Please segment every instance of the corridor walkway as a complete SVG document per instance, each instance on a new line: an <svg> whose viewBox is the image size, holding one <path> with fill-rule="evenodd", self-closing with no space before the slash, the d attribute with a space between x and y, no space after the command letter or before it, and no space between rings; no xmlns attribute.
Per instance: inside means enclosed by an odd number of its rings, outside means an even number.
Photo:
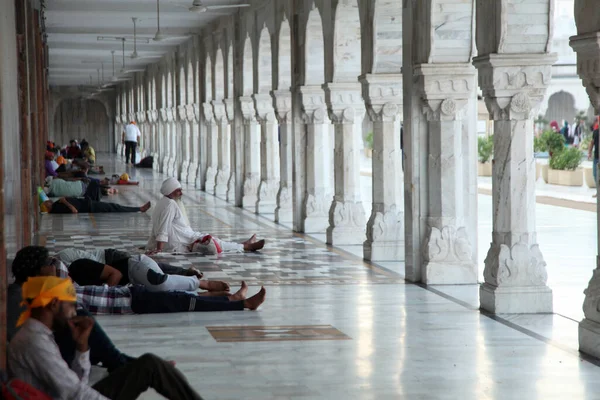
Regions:
<svg viewBox="0 0 600 400"><path fill-rule="evenodd" d="M242 279L254 286L267 285L267 300L258 312L202 313L102 317L97 319L121 349L135 356L150 351L174 361L205 399L597 399L600 392L600 370L592 363L580 358L576 351L577 322L557 315L515 316L509 319L501 315L491 318L477 311L477 286L423 287L404 283L401 269L368 265L345 249L329 248L314 238L297 234L204 193L184 186L184 196L192 225L225 238L242 240L256 232L268 242L262 253L206 257L164 256L172 264L199 266L207 278L227 280L236 286ZM538 238L548 263L549 284L555 294L555 310L561 310L565 284L580 296L571 302L579 306L593 265L587 258L593 251L594 237L584 237L595 223L592 213L538 205ZM43 215L39 240L54 251L70 246L85 248L113 247L134 252L146 242L151 216L142 214ZM141 187L121 187L121 193L108 200L136 206L150 199L156 202L163 175L154 171L129 169L132 179L140 179ZM480 195L480 259L488 247L491 215L489 197ZM126 171L125 165L115 156L99 156L108 173ZM560 254L566 245L574 254ZM582 317L574 311L573 319ZM145 399L160 398L150 394Z"/></svg>

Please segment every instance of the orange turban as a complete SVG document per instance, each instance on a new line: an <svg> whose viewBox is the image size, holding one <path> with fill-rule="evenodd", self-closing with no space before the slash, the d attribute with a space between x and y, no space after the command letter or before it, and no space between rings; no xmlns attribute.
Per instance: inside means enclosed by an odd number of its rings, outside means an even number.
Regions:
<svg viewBox="0 0 600 400"><path fill-rule="evenodd" d="M71 280L67 278L65 279L52 276L41 276L39 277L31 277L22 285L22 294L23 302L20 304L27 306L27 310L22 313L17 323L17 327L22 325L31 315L31 309L36 308L44 307L50 303L55 297L60 301L73 302L77 301L75 289Z"/></svg>

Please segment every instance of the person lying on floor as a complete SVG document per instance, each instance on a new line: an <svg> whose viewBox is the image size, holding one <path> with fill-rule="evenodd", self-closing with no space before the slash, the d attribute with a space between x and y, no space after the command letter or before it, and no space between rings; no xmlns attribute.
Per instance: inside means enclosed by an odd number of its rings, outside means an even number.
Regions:
<svg viewBox="0 0 600 400"><path fill-rule="evenodd" d="M174 290L195 291L199 288L211 292L202 295L214 295L229 296L230 285L226 282L201 280L203 274L195 268L186 269L162 263L158 263L145 255L133 255L114 249L99 250L88 252L72 248L67 248L57 253L56 257L68 267L70 277L80 286L91 285L125 286L131 283L145 286L149 291L165 291Z"/></svg>
<svg viewBox="0 0 600 400"><path fill-rule="evenodd" d="M56 214L81 213L108 213L112 212L119 213L140 212L145 213L151 206L151 201L139 207L122 206L118 204L106 202L96 201L89 199L83 199L72 197L63 197L53 203L51 199L42 203L42 204L48 213Z"/></svg>
<svg viewBox="0 0 600 400"><path fill-rule="evenodd" d="M246 309L255 310L265 301L266 291L263 286L259 292L250 298L245 298L249 287L242 281L242 287L235 294L226 296L204 297L191 292L176 291L164 292L152 292L142 285L118 286L82 286L74 284L78 299L78 306L86 309L91 313L96 315L127 314L167 313L182 312L239 311ZM56 274L56 268L42 268L39 273L46 274Z"/></svg>
<svg viewBox="0 0 600 400"><path fill-rule="evenodd" d="M98 180L92 179L85 179L69 181L66 181L62 179L55 178L50 181L48 195L52 197L84 197L96 201L100 201L102 196L110 194L110 188L102 185Z"/></svg>
<svg viewBox="0 0 600 400"><path fill-rule="evenodd" d="M12 271L15 281L7 287L7 339L10 341L18 331L17 323L19 316L27 309L22 303L22 286L30 276L56 276L62 278L68 277L68 272L65 267L59 268L60 263L57 259L50 257L47 248L39 246L27 246L19 251L12 263ZM90 358L92 365L100 365L110 372L122 366L135 359L119 351L98 323L95 323L89 336ZM70 366L74 360L76 352L76 344L69 329L59 329L54 334L54 338L58 345L63 358ZM77 316L92 316L87 310L81 308L77 310Z"/></svg>
<svg viewBox="0 0 600 400"><path fill-rule="evenodd" d="M256 241L256 234L243 243L227 242L205 233L194 231L191 227L183 204L181 200L183 193L181 184L174 178L168 178L163 182L160 191L163 196L156 207L152 217L152 231L146 247L148 254L155 254L162 251L182 253L195 252L206 254L218 254L224 252L258 251L264 247L265 240Z"/></svg>
<svg viewBox="0 0 600 400"><path fill-rule="evenodd" d="M88 385L91 366L89 338L94 325L93 318L76 316L76 305L77 297L74 285L69 279L63 279L51 276L31 277L22 286L22 299L27 305L27 310L20 316L18 324L23 326L12 339L8 348L8 366L11 377L19 379L56 399L90 400L111 399L126 400L135 399L151 388L170 400L202 399L191 387L185 377L170 363L152 354L145 354L115 371L92 386ZM58 345L54 339L52 332L69 328L76 343L76 355L70 367L61 356Z"/></svg>
<svg viewBox="0 0 600 400"><path fill-rule="evenodd" d="M110 180L110 184L117 185L128 185L137 186L139 185L139 181L132 181L127 173L124 173L120 176L116 174L112 175L111 179Z"/></svg>

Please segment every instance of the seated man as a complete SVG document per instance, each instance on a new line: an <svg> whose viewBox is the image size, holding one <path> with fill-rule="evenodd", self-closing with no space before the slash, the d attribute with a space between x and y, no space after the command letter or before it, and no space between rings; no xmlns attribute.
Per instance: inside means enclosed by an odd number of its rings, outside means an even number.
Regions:
<svg viewBox="0 0 600 400"><path fill-rule="evenodd" d="M149 291L160 291L177 290L194 291L199 288L211 292L201 295L228 296L230 287L226 282L201 280L203 274L195 268L186 269L162 263L158 263L144 255L132 255L114 249L110 249L88 252L72 248L67 248L55 254L69 269L69 275L80 286L93 285L123 286L130 283L144 285Z"/></svg>
<svg viewBox="0 0 600 400"><path fill-rule="evenodd" d="M56 172L57 166L55 168L54 156L55 158L55 153L54 153L50 151L46 151L45 154L45 169L46 177L50 176L54 177L58 176L58 173Z"/></svg>
<svg viewBox="0 0 600 400"><path fill-rule="evenodd" d="M264 248L265 240L256 241L256 235L252 236L248 241L241 243L228 242L215 238L208 234L195 231L191 228L181 200L183 194L181 184L174 178L168 178L163 183L160 190L163 197L159 202L152 218L152 231L146 247L150 255L163 251L183 253L190 252L201 252L205 254L214 254L225 252L255 251Z"/></svg>
<svg viewBox="0 0 600 400"><path fill-rule="evenodd" d="M168 292L152 292L140 285L110 287L106 285L100 286L80 286L75 284L78 300L78 305L85 308L93 314L139 314L156 313L226 311L256 310L264 301L266 296L266 291L264 287L255 295L246 300L247 286L244 282L241 289L233 295L227 296L205 297L189 292L174 291ZM56 267L53 265L40 269L38 273L56 276ZM59 263L59 268L64 268L64 264Z"/></svg>
<svg viewBox="0 0 600 400"><path fill-rule="evenodd" d="M68 277L67 272L64 268L57 268L58 263L50 257L47 249L39 246L28 246L19 251L12 263L12 272L15 279L14 283L9 285L7 292L7 338L9 342L18 331L17 324L18 317L26 308L22 303L22 286L30 276L45 275L53 275L63 278ZM135 359L120 352L115 346L97 322L93 327L89 337L90 359L93 365L100 364L110 372ZM76 348L70 330L56 330L54 336L64 360L70 365L74 361ZM81 316L90 316L91 314L83 309L78 309L77 314Z"/></svg>
<svg viewBox="0 0 600 400"><path fill-rule="evenodd" d="M151 202L148 202L140 207L123 206L118 204L98 201L94 201L90 199L82 199L71 197L63 197L53 203L50 199L42 203L48 213L58 214L79 213L103 213L114 212L119 213L140 212L145 213L151 206Z"/></svg>
<svg viewBox="0 0 600 400"><path fill-rule="evenodd" d="M77 140L70 140L70 144L68 148L67 149L66 154L68 159L73 159L82 158L82 153L80 148L77 142Z"/></svg>
<svg viewBox="0 0 600 400"><path fill-rule="evenodd" d="M90 370L90 360L89 339L94 323L93 318L76 316L76 305L77 296L71 280L48 276L29 278L23 285L23 300L27 305L27 309L21 316L18 323L23 326L10 342L8 352L8 366L10 375L27 383L57 399L78 399L83 400L106 399L135 399L151 387L168 399L202 399L192 388L183 375L170 363L152 354L146 354L122 367L91 387L88 385ZM71 367L62 359L58 346L52 335L53 331L69 328L78 349Z"/></svg>

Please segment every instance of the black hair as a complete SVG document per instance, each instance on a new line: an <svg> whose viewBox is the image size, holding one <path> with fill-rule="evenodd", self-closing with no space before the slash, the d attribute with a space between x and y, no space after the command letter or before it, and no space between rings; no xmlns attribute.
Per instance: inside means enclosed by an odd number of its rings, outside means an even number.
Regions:
<svg viewBox="0 0 600 400"><path fill-rule="evenodd" d="M28 278L38 276L42 267L51 262L48 249L42 246L27 246L18 251L12 263L12 272L17 283L21 284L27 281Z"/></svg>

